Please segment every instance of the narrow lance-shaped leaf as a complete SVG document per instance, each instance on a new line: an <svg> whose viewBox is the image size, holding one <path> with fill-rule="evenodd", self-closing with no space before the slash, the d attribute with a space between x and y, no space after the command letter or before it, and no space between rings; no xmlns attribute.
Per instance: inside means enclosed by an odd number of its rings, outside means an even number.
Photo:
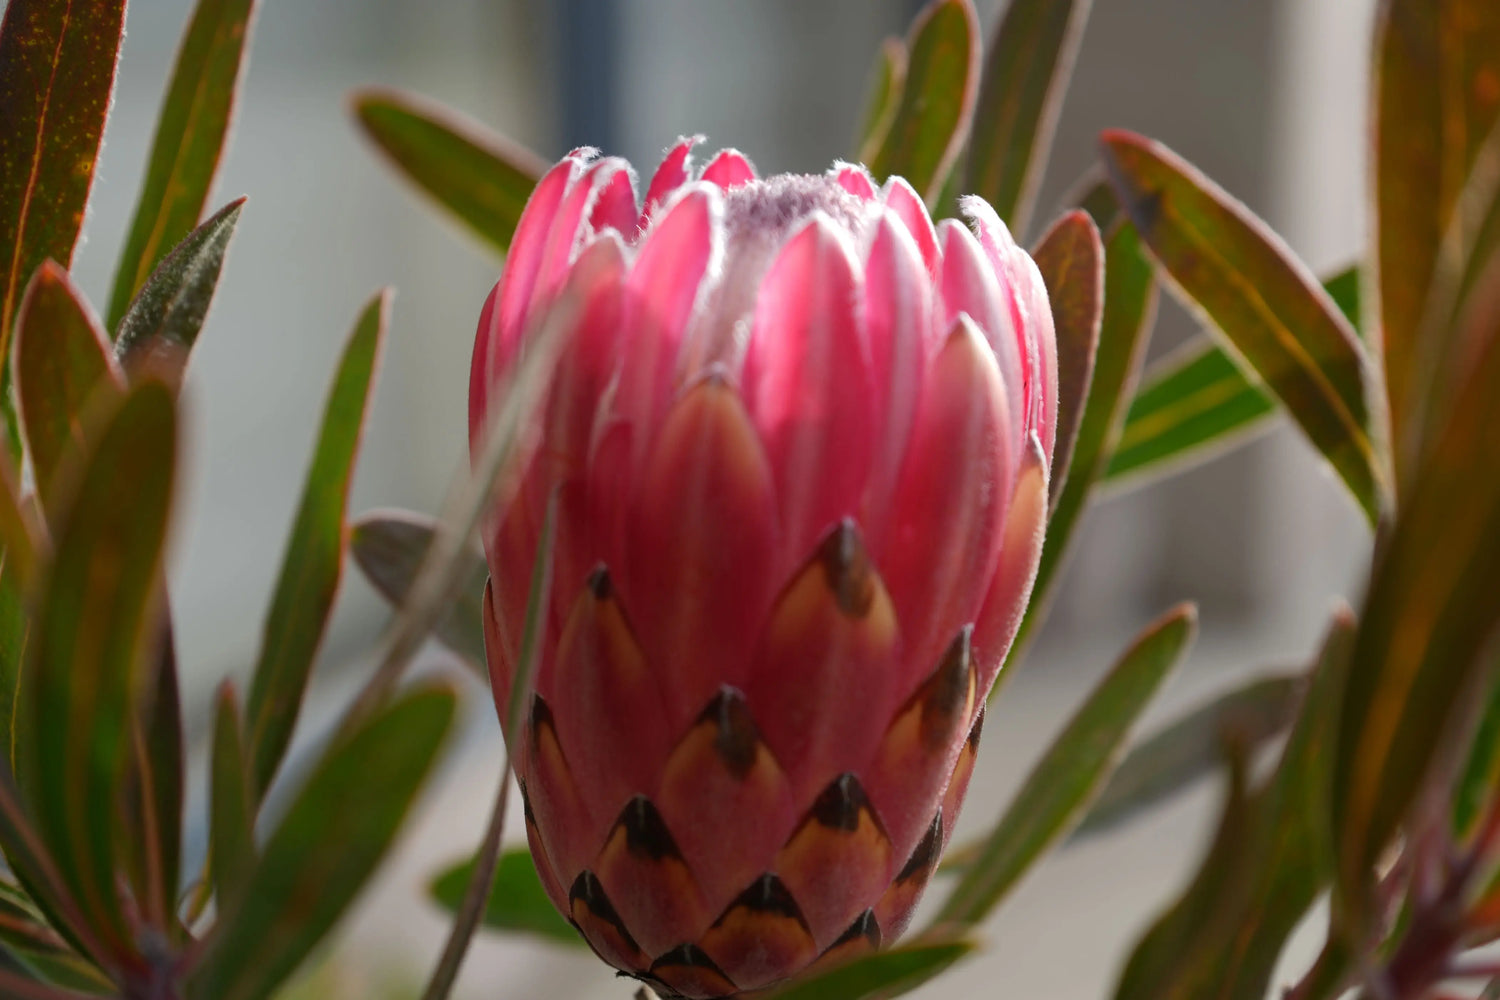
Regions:
<svg viewBox="0 0 1500 1000"><path fill-rule="evenodd" d="M363 90L353 96L353 110L360 127L399 171L464 223L468 228L502 254L507 250L521 212L545 166L535 155L449 112L397 91Z"/></svg>
<svg viewBox="0 0 1500 1000"><path fill-rule="evenodd" d="M1025 234L1049 153L1056 125L1092 0L1013 0L1007 5L985 65L968 162L968 190L986 199L1016 234Z"/></svg>
<svg viewBox="0 0 1500 1000"><path fill-rule="evenodd" d="M123 828L134 832L121 844L120 855L142 923L170 938L179 938L182 928L176 914L179 889L183 767L183 736L174 644L165 590L155 599L161 610L153 627L155 655L147 659L136 714L131 720L130 749L122 781L121 806Z"/></svg>
<svg viewBox="0 0 1500 1000"><path fill-rule="evenodd" d="M93 960L107 959L109 954L96 936L92 934L76 902L66 886L56 864L23 807L24 798L7 770L0 769L0 845L8 866L29 898L46 918L47 924L68 942L76 952Z"/></svg>
<svg viewBox="0 0 1500 1000"><path fill-rule="evenodd" d="M201 959L188 979L188 1000L262 1000L273 995L339 920L386 854L433 763L455 712L456 697L447 687L423 687L406 694L358 724L327 750L244 878L242 893L228 906L204 943Z"/></svg>
<svg viewBox="0 0 1500 1000"><path fill-rule="evenodd" d="M69 267L84 217L113 86L123 28L125 0L10 0L0 27L0 235L0 247L4 252L4 273L0 280L0 359L9 358L8 341L23 290L36 268L49 258Z"/></svg>
<svg viewBox="0 0 1500 1000"><path fill-rule="evenodd" d="M1416 398L1403 441L1408 451L1403 457L1408 464L1419 458L1428 440L1441 431L1468 366L1467 348L1459 338L1467 311L1482 290L1478 286L1485 269L1500 250L1500 122L1496 123L1473 159L1473 167L1455 203L1437 257L1423 313L1417 332L1417 370L1409 376Z"/></svg>
<svg viewBox="0 0 1500 1000"><path fill-rule="evenodd" d="M907 66L906 44L899 38L891 37L882 42L872 74L872 79L865 109L858 132L854 156L858 162L868 162L875 158L892 124L904 88Z"/></svg>
<svg viewBox="0 0 1500 1000"><path fill-rule="evenodd" d="M141 684L143 654L149 642L173 482L176 420L170 392L160 383L145 382L124 397L92 440L98 442L72 478L72 503L60 521L52 570L39 602L26 695L35 721L28 758L36 780L27 788L38 828L91 928L118 954L129 954L135 946L120 904L115 866L120 839L130 834L118 828L120 783Z"/></svg>
<svg viewBox="0 0 1500 1000"><path fill-rule="evenodd" d="M370 389L389 318L389 292L381 292L366 305L345 348L327 405L296 519L286 549L279 579L266 619L261 652L254 673L247 709L246 739L254 794L259 798L273 779L292 736L311 669L341 577L345 540L345 513L350 482L370 396Z"/></svg>
<svg viewBox="0 0 1500 1000"><path fill-rule="evenodd" d="M1251 752L1288 730L1302 701L1306 686L1302 677L1276 676L1254 681L1196 708L1131 748L1111 775L1084 818L1070 834L1068 845L1113 829L1179 793L1222 765L1227 747L1234 745ZM970 868L984 844L971 842L950 847L942 860L942 870L952 873Z"/></svg>
<svg viewBox="0 0 1500 1000"><path fill-rule="evenodd" d="M25 662L25 642L30 622L27 594L36 581L42 552L46 549L45 530L35 523L33 505L21 499L19 479L4 449L0 449L0 761L13 776L16 772L16 745L20 722L18 712L23 703L19 696Z"/></svg>
<svg viewBox="0 0 1500 1000"><path fill-rule="evenodd" d="M1150 481L1151 475L1162 475L1206 461L1228 449L1259 428L1276 412L1276 403L1244 376L1229 355L1210 341L1199 339L1186 343L1151 366L1133 400L1104 480L1109 481Z"/></svg>
<svg viewBox="0 0 1500 1000"><path fill-rule="evenodd" d="M1109 236L1105 250L1103 312L1094 368L1066 482L1052 509L1032 596L1010 654L1012 662L1018 657L1034 627L1043 616L1067 554L1071 538L1098 479L1110 457L1139 374L1150 327L1154 321L1157 293L1153 269L1132 226L1122 219Z"/></svg>
<svg viewBox="0 0 1500 1000"><path fill-rule="evenodd" d="M153 374L173 382L178 380L199 334L214 294L226 251L245 201L242 197L226 205L186 237L161 262L145 282L115 329L117 358L133 372L148 368Z"/></svg>
<svg viewBox="0 0 1500 1000"><path fill-rule="evenodd" d="M59 512L55 476L66 454L84 447L82 413L94 395L109 386L120 387L122 380L110 353L108 339L65 270L50 260L38 269L23 300L17 329L16 376L21 421L38 492L53 521Z"/></svg>
<svg viewBox="0 0 1500 1000"><path fill-rule="evenodd" d="M1500 589L1500 476L1493 459L1500 451L1500 280L1499 260L1485 279L1489 294L1462 338L1474 347L1474 360L1446 427L1424 458L1376 567L1365 602L1342 709L1331 802L1338 867L1338 895L1355 934L1369 915L1367 890L1375 862L1405 816L1434 760L1448 755L1470 701L1480 696L1479 682L1489 664L1480 653L1500 621L1500 606L1493 598Z"/></svg>
<svg viewBox="0 0 1500 1000"><path fill-rule="evenodd" d="M34 581L49 546L46 529L39 522L32 499L22 497L19 477L7 454L0 450L0 574L12 577L24 589ZM6 662L4 651L0 649L0 665ZM0 748L6 742L0 738Z"/></svg>
<svg viewBox="0 0 1500 1000"><path fill-rule="evenodd" d="M435 519L412 511L389 510L371 512L361 516L350 526L350 550L356 563L379 592L394 606L399 607L405 599L437 528ZM465 582L461 585L458 597L435 628L436 637L484 677L488 678L483 639L482 596L488 571L481 552L466 550Z"/></svg>
<svg viewBox="0 0 1500 1000"><path fill-rule="evenodd" d="M1346 608L1338 613L1313 670L1307 698L1277 767L1260 789L1246 790L1244 772L1249 745L1231 743L1227 748L1234 771L1218 834L1196 876L1176 903L1157 921L1132 952L1115 994L1116 1000L1194 1000L1203 996L1230 1000L1261 1000L1267 995L1274 967L1287 939L1327 883L1330 872L1326 820L1328 765L1335 732L1337 702L1347 666L1354 624Z"/></svg>
<svg viewBox="0 0 1500 1000"><path fill-rule="evenodd" d="M1263 424L1276 410L1275 401L1243 375L1229 355L1210 340L1192 340L1151 366L1135 396L1105 478L1112 485L1127 479L1132 483L1149 482L1152 477L1208 460ZM1351 324L1359 322L1358 269L1351 267L1325 280L1324 288Z"/></svg>
<svg viewBox="0 0 1500 1000"><path fill-rule="evenodd" d="M980 41L977 15L970 0L931 0L913 23L907 44L907 69L901 98L882 144L867 165L878 181L895 174L904 177L930 204L935 202L969 135L980 71Z"/></svg>
<svg viewBox="0 0 1500 1000"><path fill-rule="evenodd" d="M1257 218L1186 163L1157 144L1126 132L1104 133L1105 161L1124 207L1184 301L1210 329L1219 333L1246 375L1256 378L1278 397L1299 427L1333 466L1373 525L1387 501L1388 463L1381 443L1384 417L1372 367L1350 325L1305 268Z"/></svg>
<svg viewBox="0 0 1500 1000"><path fill-rule="evenodd" d="M368 715L386 697L425 638L455 602L467 577L470 538L488 511L505 508L520 488L521 477L518 456L525 453L526 432L541 410L552 369L567 332L573 329L579 318L580 300L564 293L555 302L518 363L509 370L492 394L505 402L490 415L479 437L482 446L473 457L471 473L461 476L450 491L431 544L386 636L376 670L345 714L345 726Z"/></svg>
<svg viewBox="0 0 1500 1000"><path fill-rule="evenodd" d="M766 995L766 1000L872 1000L899 995L927 982L972 951L975 944L966 940L916 941L867 955L843 965L809 975Z"/></svg>
<svg viewBox="0 0 1500 1000"><path fill-rule="evenodd" d="M26 653L31 624L29 596L33 582L24 579L22 570L10 562L12 553L0 553L0 686L0 712L0 735L6 772L12 775L23 788L29 779L24 760L32 744L28 731L35 722L27 711L27 698L22 692L28 663Z"/></svg>
<svg viewBox="0 0 1500 1000"><path fill-rule="evenodd" d="M206 206L228 136L255 9L256 0L199 0L182 41L164 100L136 209L119 260L107 315L107 328L116 329L127 308L163 255L195 229Z"/></svg>
<svg viewBox="0 0 1500 1000"><path fill-rule="evenodd" d="M46 918L19 886L9 882L0 882L0 950L15 959L17 970L34 975L43 981L67 989L74 989L96 994L108 993L112 985L109 979L85 958L74 953L66 941L47 925Z"/></svg>
<svg viewBox="0 0 1500 1000"><path fill-rule="evenodd" d="M1488 669L1488 688L1470 746L1457 780L1453 795L1452 830L1456 838L1468 839L1475 830L1484 807L1494 802L1500 793L1500 671L1495 668L1500 659L1500 649L1489 654L1493 662Z"/></svg>
<svg viewBox="0 0 1500 1000"><path fill-rule="evenodd" d="M1196 631L1196 609L1190 605L1177 606L1142 632L1093 691L1030 772L968 870L961 877L934 920L937 929L974 925L990 913L1048 848L1066 833L1108 776L1135 723L1174 666L1185 653Z"/></svg>
<svg viewBox="0 0 1500 1000"><path fill-rule="evenodd" d="M1057 429L1049 488L1051 502L1055 505L1064 486L1083 418L1099 343L1104 297L1104 252L1098 231L1086 212L1076 210L1057 221L1032 252L1048 292L1057 340L1058 379Z"/></svg>
<svg viewBox="0 0 1500 1000"><path fill-rule="evenodd" d="M1307 691L1305 678L1297 676L1264 677L1231 691L1190 712L1130 750L1102 790L1085 819L1073 832L1074 839L1109 830L1183 789L1221 764L1226 748L1231 744L1252 752L1288 730Z"/></svg>
<svg viewBox="0 0 1500 1000"><path fill-rule="evenodd" d="M1397 450L1409 457L1413 423L1420 409L1421 350L1418 339L1441 241L1480 144L1500 115L1500 9L1492 0L1385 0L1376 26L1374 106L1372 111L1374 176L1374 270L1378 277L1379 327L1383 330L1385 365ZM1404 495L1409 466L1399 467Z"/></svg>
<svg viewBox="0 0 1500 1000"><path fill-rule="evenodd" d="M232 905L255 859L253 830L255 802L251 791L249 770L241 723L239 698L232 683L226 680L220 687L216 702L210 758L210 836L208 869L220 909L227 909Z"/></svg>
<svg viewBox="0 0 1500 1000"><path fill-rule="evenodd" d="M533 934L552 942L580 948L586 948L583 938L558 912L542 886L529 852L525 848L505 851L500 857L493 877L482 919L483 926L490 929ZM475 869L475 863L471 860L448 867L432 881L430 891L434 899L452 913L458 910Z"/></svg>

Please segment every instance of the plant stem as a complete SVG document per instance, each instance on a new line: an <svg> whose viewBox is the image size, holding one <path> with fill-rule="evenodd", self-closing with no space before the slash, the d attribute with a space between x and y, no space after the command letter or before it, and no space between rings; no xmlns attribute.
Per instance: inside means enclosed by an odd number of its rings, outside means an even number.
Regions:
<svg viewBox="0 0 1500 1000"><path fill-rule="evenodd" d="M509 796L510 762L507 750L502 766L499 786L486 831L475 860L474 869L457 912L440 959L422 996L422 1000L447 1000L485 906L497 866Z"/></svg>

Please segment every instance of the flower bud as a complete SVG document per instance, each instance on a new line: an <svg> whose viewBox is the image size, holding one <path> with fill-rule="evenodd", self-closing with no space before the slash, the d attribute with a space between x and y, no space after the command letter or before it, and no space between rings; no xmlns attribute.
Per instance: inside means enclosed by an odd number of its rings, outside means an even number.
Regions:
<svg viewBox="0 0 1500 1000"><path fill-rule="evenodd" d="M1057 402L1054 324L1039 271L984 201L964 199L967 220L933 224L919 196L899 177L878 188L861 168L840 163L824 176L778 175L762 180L738 152L720 152L695 179L687 139L668 152L639 205L629 164L577 150L540 180L519 223L505 270L481 315L471 376L471 447L483 430L504 373L565 297L571 318L519 493L487 521L486 641L495 697L505 718L545 510L556 503L549 610L541 626L536 690L513 742L533 856L546 891L604 960L672 995L715 998L770 986L809 967L891 942L902 932L953 828L973 763L985 703L1026 606L1042 543Z"/></svg>

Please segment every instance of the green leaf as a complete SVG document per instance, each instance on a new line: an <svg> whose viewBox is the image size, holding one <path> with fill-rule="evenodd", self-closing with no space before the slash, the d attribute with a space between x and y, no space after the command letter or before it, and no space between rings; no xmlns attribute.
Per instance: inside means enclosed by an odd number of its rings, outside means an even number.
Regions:
<svg viewBox="0 0 1500 1000"><path fill-rule="evenodd" d="M1468 367L1467 347L1458 339L1468 310L1482 291L1481 280L1487 267L1500 251L1500 123L1496 124L1475 156L1471 172L1456 201L1438 253L1416 339L1416 370L1409 379L1415 399L1402 443L1406 450L1402 457L1407 468L1442 425Z"/></svg>
<svg viewBox="0 0 1500 1000"><path fill-rule="evenodd" d="M1235 745L1250 753L1286 731L1294 720L1306 689L1305 679L1299 676L1273 676L1256 680L1197 707L1130 750L1098 796L1084 821L1073 831L1073 840L1107 831L1183 789L1221 764L1227 746Z"/></svg>
<svg viewBox="0 0 1500 1000"><path fill-rule="evenodd" d="M15 363L21 422L39 496L51 516L59 514L55 477L66 454L85 447L80 416L95 393L118 391L122 381L111 356L107 337L64 269L50 260L38 268L22 302L16 336Z"/></svg>
<svg viewBox="0 0 1500 1000"><path fill-rule="evenodd" d="M454 114L399 92L369 89L355 92L352 109L363 131L403 174L499 252L505 253L530 193L546 167L535 155Z"/></svg>
<svg viewBox="0 0 1500 1000"><path fill-rule="evenodd" d="M1376 28L1373 134L1375 228L1373 265L1378 279L1378 305L1393 428L1398 450L1411 458L1407 445L1421 407L1420 390L1425 367L1419 337L1441 241L1479 148L1500 114L1500 8L1490 0L1390 0L1382 5ZM1410 466L1404 461L1399 469L1403 498Z"/></svg>
<svg viewBox="0 0 1500 1000"><path fill-rule="evenodd" d="M1365 328L1361 313L1362 308L1361 287L1362 279L1358 265L1352 265L1340 271L1336 272L1323 280L1323 287L1340 312L1360 336L1362 342L1369 346L1369 335Z"/></svg>
<svg viewBox="0 0 1500 1000"><path fill-rule="evenodd" d="M239 699L232 682L226 680L220 686L216 703L210 759L210 836L208 868L220 909L232 906L247 873L255 862L254 825L255 805L241 723Z"/></svg>
<svg viewBox="0 0 1500 1000"><path fill-rule="evenodd" d="M38 569L38 564L47 547L44 529L37 522L32 497L22 498L19 477L5 450L0 448L0 577L10 577L12 588L23 590L34 582ZM8 657L9 652L0 640L0 674L19 661ZM8 729L8 713L0 712L0 730ZM5 683L0 680L0 700L4 697ZM8 741L0 735L0 748L8 747ZM0 759L9 759L8 755L0 751ZM4 618L4 611L0 609L0 619ZM0 625L0 636L6 632ZM6 585L0 584L0 592Z"/></svg>
<svg viewBox="0 0 1500 1000"><path fill-rule="evenodd" d="M60 880L58 868L22 806L22 797L8 770L0 769L0 844L7 866L16 877L27 896L44 916L48 925L62 936L81 954L99 958L108 958L108 952L91 933L75 901Z"/></svg>
<svg viewBox="0 0 1500 1000"><path fill-rule="evenodd" d="M271 996L339 920L386 854L434 762L455 713L456 697L449 688L424 686L381 708L328 748L246 876L241 894L230 904L204 942L200 960L187 982L189 1000L262 1000Z"/></svg>
<svg viewBox="0 0 1500 1000"><path fill-rule="evenodd" d="M1093 373L1065 484L1053 505L1032 596L1009 655L1011 663L1017 661L1029 636L1044 614L1069 549L1070 541L1098 480L1110 458L1139 375L1149 331L1154 321L1157 293L1153 269L1132 226L1123 221L1110 232L1105 248L1103 312Z"/></svg>
<svg viewBox="0 0 1500 1000"><path fill-rule="evenodd" d="M874 160L894 120L904 86L907 68L907 55L905 43L900 38L890 37L883 42L874 67L866 105L857 137L855 159L859 162Z"/></svg>
<svg viewBox="0 0 1500 1000"><path fill-rule="evenodd" d="M177 381L199 334L215 291L228 245L235 230L245 199L239 198L225 206L193 231L162 260L146 281L116 327L116 355L130 370L145 368L171 381Z"/></svg>
<svg viewBox="0 0 1500 1000"><path fill-rule="evenodd" d="M1049 489L1054 507L1065 483L1082 422L1100 338L1104 293L1103 248L1098 231L1086 212L1076 210L1062 217L1042 238L1032 254L1046 286L1053 314L1057 345L1058 385L1056 436Z"/></svg>
<svg viewBox="0 0 1500 1000"><path fill-rule="evenodd" d="M1329 880L1330 868L1327 846L1326 811L1329 751L1335 738L1337 701L1347 665L1354 623L1346 609L1336 617L1314 671L1307 698L1274 774L1253 793L1245 788L1248 744L1226 746L1232 766L1230 789L1217 834L1205 860L1185 892L1139 942L1128 962L1115 995L1116 1000L1189 1000L1211 996L1225 1000L1261 1000L1267 995L1270 977L1287 938Z"/></svg>
<svg viewBox="0 0 1500 1000"><path fill-rule="evenodd" d="M73 953L67 942L46 924L46 918L19 886L9 882L0 882L0 950L14 959L16 966L40 980L58 986L96 994L110 992L114 985L86 959Z"/></svg>
<svg viewBox="0 0 1500 1000"><path fill-rule="evenodd" d="M389 510L372 512L361 516L350 527L350 550L356 563L379 592L396 607L403 603L438 527L435 519L412 511ZM483 637L483 594L488 571L482 554L470 548L465 550L464 582L459 596L436 626L435 633L438 639L483 677L488 678Z"/></svg>
<svg viewBox="0 0 1500 1000"><path fill-rule="evenodd" d="M1148 474L1159 474L1200 463L1228 449L1276 411L1275 403L1243 376L1235 362L1215 343L1194 339L1152 365L1133 400L1105 478L1107 482Z"/></svg>
<svg viewBox="0 0 1500 1000"><path fill-rule="evenodd" d="M27 786L38 831L50 848L65 883L77 898L88 925L118 955L134 951L134 937L121 909L115 866L119 841L132 834L119 828L121 782L143 681L143 654L154 634L151 628L174 477L177 421L170 392L160 383L146 382L127 393L91 440L97 442L73 478L72 502L60 519L52 570L40 596L25 694L35 720L27 762L36 779Z"/></svg>
<svg viewBox="0 0 1500 1000"><path fill-rule="evenodd" d="M262 796L275 774L291 738L312 666L341 577L345 538L345 512L354 463L369 402L371 384L389 318L390 292L381 292L366 305L347 344L334 381L296 519L289 537L277 586L266 620L262 646L248 700L246 736L253 794Z"/></svg>
<svg viewBox="0 0 1500 1000"><path fill-rule="evenodd" d="M44 260L51 259L69 267L82 225L112 91L123 28L125 0L9 0L0 29L0 231L6 269L0 293L0 359L9 358L9 339L24 286Z"/></svg>
<svg viewBox="0 0 1500 1000"><path fill-rule="evenodd" d="M931 0L913 23L907 41L908 62L901 98L882 144L867 165L878 182L894 174L904 177L930 205L935 202L968 137L980 75L980 29L972 0Z"/></svg>
<svg viewBox="0 0 1500 1000"><path fill-rule="evenodd" d="M183 930L175 912L180 888L180 860L183 796L183 729L173 633L168 615L164 610L156 627L156 653L145 685L150 697L143 698L132 731L132 752L128 761L123 798L126 828L137 832L126 840L123 851L144 921L176 937ZM165 610L166 598L163 593L158 599Z"/></svg>
<svg viewBox="0 0 1500 1000"><path fill-rule="evenodd" d="M483 926L490 929L529 933L557 943L583 948L587 944L569 922L558 913L542 886L529 852L523 848L504 852L499 859L482 918ZM470 860L450 866L432 881L430 891L434 899L451 913L458 910L474 870L474 862Z"/></svg>
<svg viewBox="0 0 1500 1000"><path fill-rule="evenodd" d="M990 913L1043 853L1065 833L1111 772L1134 723L1191 643L1196 627L1196 609L1190 605L1178 605L1143 631L1084 702L1034 767L989 836L972 866L963 874L935 918L935 927L972 926Z"/></svg>
<svg viewBox="0 0 1500 1000"><path fill-rule="evenodd" d="M1092 0L1012 0L1007 6L985 66L968 163L968 189L986 200L1017 235L1026 232L1051 145L1061 107Z"/></svg>
<svg viewBox="0 0 1500 1000"><path fill-rule="evenodd" d="M1500 790L1500 673L1492 665L1488 670L1488 689L1483 702L1483 708L1453 794L1452 829L1457 839L1468 840L1475 829L1483 808ZM1490 654L1492 659L1500 652Z"/></svg>
<svg viewBox="0 0 1500 1000"><path fill-rule="evenodd" d="M930 980L972 951L975 945L968 940L926 942L917 941L869 954L833 968L808 975L766 995L765 1000L873 1000L906 992Z"/></svg>
<svg viewBox="0 0 1500 1000"><path fill-rule="evenodd" d="M1261 424L1262 420L1275 412L1275 402L1244 376L1229 355L1212 342L1191 341L1150 367L1134 399L1105 479L1142 481L1156 475L1206 461ZM1323 286L1350 324L1357 324L1359 313L1358 269L1351 267L1327 279Z"/></svg>
<svg viewBox="0 0 1500 1000"><path fill-rule="evenodd" d="M1334 467L1373 525L1387 502L1386 461L1375 442L1382 420L1372 367L1353 330L1321 287L1266 226L1191 166L1157 144L1128 133L1113 131L1104 133L1105 161L1124 207L1185 302L1211 330L1218 332L1246 375L1257 379L1279 398L1299 427Z"/></svg>
<svg viewBox="0 0 1500 1000"><path fill-rule="evenodd" d="M14 559L17 551L7 550L0 554L0 742L7 773L20 777L20 745L29 745L30 738L27 732L33 726L25 710L27 700L21 690L26 668L26 648L30 625L28 598L31 579L24 574L35 574L35 568L22 570Z"/></svg>
<svg viewBox="0 0 1500 1000"><path fill-rule="evenodd" d="M165 252L185 238L195 228L206 205L227 140L255 8L255 0L199 0L182 41L166 93L136 209L122 249L108 310L108 328L117 328L130 303Z"/></svg>
<svg viewBox="0 0 1500 1000"><path fill-rule="evenodd" d="M1500 621L1500 606L1493 598L1500 589L1500 477L1493 459L1500 451L1500 286L1487 279L1488 295L1461 339L1472 348L1469 376L1453 404L1450 420L1423 459L1377 563L1366 597L1343 706L1334 773L1332 816L1339 864L1337 888L1353 934L1362 930L1361 919L1368 916L1366 889L1374 865L1421 789L1435 759L1454 759L1471 703L1482 696L1481 682L1490 663L1480 652ZM1500 261L1491 276L1500 276Z"/></svg>
<svg viewBox="0 0 1500 1000"><path fill-rule="evenodd" d="M520 488L519 459L526 454L525 431L542 410L553 369L565 338L579 320L583 302L576 296L565 294L555 300L519 358L491 391L491 398L503 401L487 415L469 475L450 493L433 540L385 638L376 670L346 713L345 720L362 718L385 698L422 642L458 599L469 567L469 541L488 512L508 506Z"/></svg>

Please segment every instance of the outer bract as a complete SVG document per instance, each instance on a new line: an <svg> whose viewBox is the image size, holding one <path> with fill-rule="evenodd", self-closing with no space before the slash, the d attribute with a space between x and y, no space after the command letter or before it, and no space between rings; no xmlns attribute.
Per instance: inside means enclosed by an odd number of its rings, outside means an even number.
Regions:
<svg viewBox="0 0 1500 1000"><path fill-rule="evenodd" d="M604 960L669 994L708 998L757 989L896 938L935 867L969 782L984 706L1029 595L1043 536L1057 397L1054 332L1046 292L1034 264L983 200L963 203L973 230L951 219L935 227L911 187L897 177L878 190L861 168L839 164L825 176L778 175L760 181L744 156L723 151L694 180L688 139L669 150L639 207L629 164L577 150L540 181L518 226L507 267L481 313L471 379L471 446L484 427L498 380L556 302L576 311L518 499L490 519L484 538L492 575L486 606L488 657L497 701L504 718L542 521L555 496L554 578L535 695L515 745L533 855L546 890Z"/></svg>

